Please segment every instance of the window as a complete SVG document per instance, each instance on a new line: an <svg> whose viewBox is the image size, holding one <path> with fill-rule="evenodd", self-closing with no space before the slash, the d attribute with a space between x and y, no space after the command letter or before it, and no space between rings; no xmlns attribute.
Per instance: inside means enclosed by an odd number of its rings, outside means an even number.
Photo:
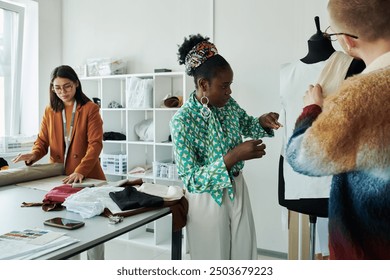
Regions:
<svg viewBox="0 0 390 280"><path fill-rule="evenodd" d="M22 48L24 10L22 7L5 2L0 2L0 80L0 90L2 94L0 98L1 114L0 135L14 135L20 133L20 82L21 70Z"/></svg>
<svg viewBox="0 0 390 280"><path fill-rule="evenodd" d="M37 2L29 0L0 0L0 136L32 135L37 133L38 125L38 30L38 6Z"/></svg>

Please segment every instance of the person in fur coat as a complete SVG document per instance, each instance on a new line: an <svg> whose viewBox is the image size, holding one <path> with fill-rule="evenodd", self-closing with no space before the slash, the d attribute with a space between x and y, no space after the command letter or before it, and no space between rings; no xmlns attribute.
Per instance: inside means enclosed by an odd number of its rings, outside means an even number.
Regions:
<svg viewBox="0 0 390 280"><path fill-rule="evenodd" d="M390 259L390 75L390 18L388 14L390 7L390 1L378 0L329 0L328 7L332 31L323 36L336 37L343 48L349 55L363 60L367 66L362 73L346 80L337 92L323 100L321 85L310 85L304 97L305 106L296 123L294 132L288 143L286 151L287 159L295 171L312 176L320 176L333 175L329 204L329 241L330 259Z"/></svg>

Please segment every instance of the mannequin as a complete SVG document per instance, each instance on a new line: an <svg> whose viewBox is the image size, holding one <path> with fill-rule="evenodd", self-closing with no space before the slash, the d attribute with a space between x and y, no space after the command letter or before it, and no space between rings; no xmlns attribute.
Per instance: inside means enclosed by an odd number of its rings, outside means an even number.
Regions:
<svg viewBox="0 0 390 280"><path fill-rule="evenodd" d="M335 51L332 44L330 40L323 36L323 32L320 29L320 25L319 18L317 15L315 18L315 23L317 31L314 35L312 35L308 41L308 54L304 58L300 59L303 63L309 64L316 63L320 61L324 61L330 57Z"/></svg>
<svg viewBox="0 0 390 280"><path fill-rule="evenodd" d="M285 195L284 191L285 187L285 180L283 170L284 159L282 154L279 163L279 204L288 208L289 209L308 215L314 215L320 217L327 217L328 205L328 197L312 199L301 198L297 200L293 199L285 199ZM316 33L309 38L308 43L308 54L300 60L302 62L307 65L307 64L312 65L307 71L314 71L313 69L318 66L318 69L322 69L325 65L324 63L335 51L330 40L324 36L320 28L320 23L319 18L317 15L315 18ZM365 63L361 60L353 59L349 66L349 67L344 78L348 77L361 72L365 69ZM306 91L307 87L311 82L304 85ZM304 73L305 77L310 73ZM282 70L280 75L283 75ZM304 92L303 90L302 95L303 97Z"/></svg>
<svg viewBox="0 0 390 280"><path fill-rule="evenodd" d="M284 120L285 131L284 138L284 146L290 136L296 120L302 109L301 103L303 95L309 84L317 83L324 75L328 78L323 80L324 86L328 86L330 91L334 90L347 77L361 72L365 67L362 61L355 60L340 52L336 52L330 40L324 36L320 28L319 16L314 17L317 32L308 39L308 51L307 55L298 61L291 63L282 66L280 79L281 83L280 87L282 100L283 109L280 115ZM285 161L283 156L285 151L283 146L279 164L279 169L278 192L279 204L292 211L304 214L309 215L311 224L316 224L317 217L328 218L328 203L331 177L326 177L310 178L293 172L291 168ZM328 72L324 74L325 68Z"/></svg>

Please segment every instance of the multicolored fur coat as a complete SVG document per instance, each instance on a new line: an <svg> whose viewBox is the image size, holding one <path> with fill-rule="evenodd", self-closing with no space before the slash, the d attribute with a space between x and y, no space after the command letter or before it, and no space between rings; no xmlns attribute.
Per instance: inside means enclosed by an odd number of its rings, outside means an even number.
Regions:
<svg viewBox="0 0 390 280"><path fill-rule="evenodd" d="M307 106L297 121L293 136L289 140L286 151L286 158L296 172L312 176L320 176L333 175L329 205L329 242L331 259L390 259L390 66L350 78L344 82L339 91L325 100L323 111L316 105Z"/></svg>

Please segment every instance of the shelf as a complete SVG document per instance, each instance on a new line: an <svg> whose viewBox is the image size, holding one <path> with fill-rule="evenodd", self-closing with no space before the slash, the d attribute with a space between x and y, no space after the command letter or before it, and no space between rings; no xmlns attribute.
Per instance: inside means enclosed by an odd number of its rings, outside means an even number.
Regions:
<svg viewBox="0 0 390 280"><path fill-rule="evenodd" d="M126 140L103 140L103 149L101 153L101 163L104 167L106 177L112 181L123 179L136 179L140 178L146 182L167 185L175 185L182 186L181 180L155 177L152 169L143 174L129 174L128 172L137 167L152 166L161 163L160 176L170 176L172 172L162 169L169 165L173 166L174 161L173 144L167 141L170 135L169 121L180 108L166 108L161 106L166 96L182 96L184 103L187 99L187 93L192 92L193 81L189 87L188 76L183 72L164 72L160 73L128 74L81 78L84 93L91 99L95 97L100 99L100 113L103 120L103 132L119 132L126 136ZM139 236L132 230L133 236L126 236L126 238L138 242L144 242L144 237L147 237L144 243L157 245L169 242L171 226L171 221L165 219L153 223L154 233L146 232L144 227L139 229ZM144 85L148 90L144 93L140 92L139 87L134 87L136 81L138 86ZM123 108L110 108L114 102L120 104ZM134 99L139 94L143 98L139 100ZM150 141L141 141L140 139L153 139ZM177 178L177 174L172 177ZM152 84L152 93L150 90ZM144 79L152 79L152 81Z"/></svg>
<svg viewBox="0 0 390 280"><path fill-rule="evenodd" d="M103 140L103 144L105 143L120 144L125 144L128 142L125 140Z"/></svg>
<svg viewBox="0 0 390 280"><path fill-rule="evenodd" d="M150 141L129 141L126 143L133 145L154 145L154 142Z"/></svg>
<svg viewBox="0 0 390 280"><path fill-rule="evenodd" d="M102 108L99 110L104 111L121 111L125 112L126 110L126 108Z"/></svg>
<svg viewBox="0 0 390 280"><path fill-rule="evenodd" d="M129 178L139 178L151 180L153 180L156 178L152 175L154 174L150 174L146 173L148 174L127 174Z"/></svg>
<svg viewBox="0 0 390 280"><path fill-rule="evenodd" d="M155 108L155 111L172 111L176 112L179 108Z"/></svg>
<svg viewBox="0 0 390 280"><path fill-rule="evenodd" d="M168 143L161 142L159 143L155 143L156 146L163 146L172 147L173 146L172 142L166 142Z"/></svg>

